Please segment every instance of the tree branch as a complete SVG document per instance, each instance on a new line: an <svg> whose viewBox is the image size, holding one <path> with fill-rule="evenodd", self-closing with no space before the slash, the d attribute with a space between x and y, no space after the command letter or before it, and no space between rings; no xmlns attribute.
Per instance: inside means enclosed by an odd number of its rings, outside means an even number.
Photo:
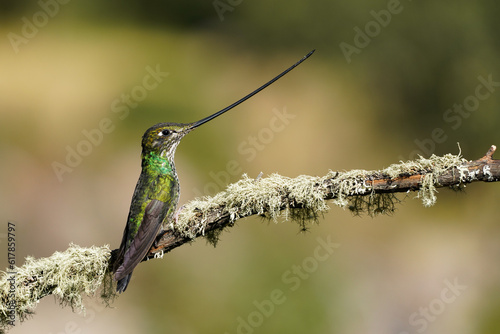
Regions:
<svg viewBox="0 0 500 334"><path fill-rule="evenodd" d="M355 170L346 172L330 172L324 177L301 176L292 179L273 174L269 178L253 180L246 177L235 184L230 185L227 190L214 196L192 201L185 206L179 216L179 222L157 236L156 245L149 251L148 258L171 250L200 236L208 236L209 240L216 241L210 233L219 232L226 227L232 225L238 219L257 214L267 216L276 219L279 214L284 211L285 218L296 219L303 228L308 219L315 219L328 209L324 201L333 199L335 204L359 214L364 212L370 215L393 212L397 201L394 193L417 191L425 206L432 206L436 201L436 188L447 187L459 187L475 181L492 182L500 180L500 160L491 159L497 147L493 144L484 157L474 161L468 161L457 155L448 154L442 157L433 156L428 159L421 157L417 160L394 164L380 171Z"/></svg>
<svg viewBox="0 0 500 334"><path fill-rule="evenodd" d="M402 162L378 171L355 170L344 172L330 172L323 177L301 176L293 179L274 174L266 178L249 179L245 174L242 180L228 186L226 190L214 196L191 201L182 208L176 222L168 224L158 236L147 258L160 257L165 253L203 235L214 244L223 229L233 225L236 220L253 215L259 215L275 220L281 217L297 222L304 230L310 221L316 220L328 210L327 199L343 208L347 208L357 214L366 213L370 215L393 212L398 200L395 193L416 191L426 207L436 203L436 188L444 187L459 188L469 183L478 181L493 182L500 180L500 160L491 159L496 147L492 145L485 156L475 161L468 161L457 155L448 154L442 157L433 156L428 159L420 158L414 161ZM63 305L69 305L73 308L83 309L82 295L94 295L101 287L101 297L107 302L115 296L110 270L116 251L111 252L107 246L86 248L71 245L69 249L62 253L57 252L50 257L39 259L28 258L22 267L10 268L0 279L0 328L7 329L13 325L12 319L23 321L32 313L40 299L51 294L55 295Z"/></svg>

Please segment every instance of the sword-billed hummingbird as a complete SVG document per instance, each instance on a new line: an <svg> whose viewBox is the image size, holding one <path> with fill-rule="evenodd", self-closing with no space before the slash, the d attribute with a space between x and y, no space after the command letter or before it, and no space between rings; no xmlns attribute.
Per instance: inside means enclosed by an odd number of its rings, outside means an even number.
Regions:
<svg viewBox="0 0 500 334"><path fill-rule="evenodd" d="M185 135L201 125L217 117L248 99L276 81L308 58L316 50L312 50L299 61L265 84L251 93L225 108L197 122L185 124L173 123L160 123L153 126L144 133L142 140L142 170L134 192L128 217L118 254L113 269L118 293L125 291L130 280L134 268L145 258L161 228L163 223L172 222L175 218L180 191L179 182L174 163L174 157L175 151L180 141Z"/></svg>

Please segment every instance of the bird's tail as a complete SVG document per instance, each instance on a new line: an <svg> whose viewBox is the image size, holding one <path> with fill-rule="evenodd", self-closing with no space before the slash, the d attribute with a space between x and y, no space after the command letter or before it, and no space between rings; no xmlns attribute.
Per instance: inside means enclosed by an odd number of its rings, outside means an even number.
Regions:
<svg viewBox="0 0 500 334"><path fill-rule="evenodd" d="M124 292L126 289L128 285L131 278L132 273L130 273L123 278L119 280L118 279L117 286L117 292L120 293Z"/></svg>

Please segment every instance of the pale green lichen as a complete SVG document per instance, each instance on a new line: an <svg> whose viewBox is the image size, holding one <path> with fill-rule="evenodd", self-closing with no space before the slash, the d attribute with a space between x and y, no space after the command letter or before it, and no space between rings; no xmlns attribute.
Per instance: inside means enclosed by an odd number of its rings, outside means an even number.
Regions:
<svg viewBox="0 0 500 334"><path fill-rule="evenodd" d="M392 165L382 171L393 177L406 174L413 174L418 173L423 174L420 188L416 197L421 199L425 207L428 207L434 205L437 199L436 194L437 192L436 185L439 185L438 180L439 176L451 170L456 170L459 174L460 183L470 181L468 171L464 164L467 160L462 158L460 154L456 155L451 154L447 154L441 157L433 155L429 158L424 158L420 156L418 160L404 162Z"/></svg>
<svg viewBox="0 0 500 334"><path fill-rule="evenodd" d="M447 155L441 156L432 155L430 158L425 158L420 155L418 159L405 162L401 162L398 164L394 164L379 172L389 175L392 177L396 177L402 174L412 174L422 172L431 172L436 175L439 175L453 168L461 168L462 166L467 160L462 158L460 154L456 155L450 154L445 154Z"/></svg>
<svg viewBox="0 0 500 334"><path fill-rule="evenodd" d="M427 174L422 177L421 186L421 187L418 193L417 197L422 199L423 204L425 207L429 207L435 204L435 203L437 199L436 194L437 190L434 185L434 175L432 174Z"/></svg>
<svg viewBox="0 0 500 334"><path fill-rule="evenodd" d="M466 182L470 177L462 165L466 160L459 155L448 154L441 157L433 155L429 158L420 157L413 161L401 162L377 171L355 170L344 172L335 172L331 171L323 177L316 177L303 175L296 178L290 178L274 174L264 178L251 179L246 175L239 181L228 186L226 190L215 195L193 200L184 206L180 213L176 224L170 227L188 238L194 238L199 234L205 235L206 226L209 213L218 212L222 215L229 215L231 224L240 218L255 214L263 216L275 221L280 217L284 219L298 222L303 230L308 222L314 221L329 209L324 196L329 191L333 192L328 197L333 199L334 204L343 208L347 208L355 214L366 213L370 215L394 213L395 206L399 201L394 193L374 193L368 178L378 175L389 178L393 178L411 175L422 175L417 197L421 199L425 206L432 206L436 201L436 185L438 185L438 177L449 170L456 170L460 174L460 182ZM208 234L209 241L217 241L220 230ZM193 219L201 214L201 220L195 228L190 224Z"/></svg>
<svg viewBox="0 0 500 334"><path fill-rule="evenodd" d="M266 178L251 179L246 175L239 181L228 186L226 190L213 196L208 196L189 202L180 213L177 223L173 228L193 239L197 233L204 234L207 213L220 208L224 208L223 214L228 214L232 223L240 218L255 214L260 215L275 221L280 217L297 221L304 229L307 221L314 220L320 215L328 210L328 206L323 198L322 192L318 190L325 178L308 176L303 175L293 179L276 174L272 175ZM202 219L196 230L190 228L189 222L201 212ZM216 240L217 233L209 235L211 239ZM294 206L301 206L295 209Z"/></svg>
<svg viewBox="0 0 500 334"><path fill-rule="evenodd" d="M15 282L15 315L16 321L23 321L32 314L40 299L51 294L57 297L61 305L71 306L73 310L85 311L82 299L82 295L94 295L99 288L103 285L101 297L107 303L114 295L110 274L107 269L110 256L109 246L84 248L72 244L65 252L56 252L50 257L38 259L27 257L23 266L10 269L0 279L0 327L4 329L10 328L9 319L9 290L11 286L10 282Z"/></svg>

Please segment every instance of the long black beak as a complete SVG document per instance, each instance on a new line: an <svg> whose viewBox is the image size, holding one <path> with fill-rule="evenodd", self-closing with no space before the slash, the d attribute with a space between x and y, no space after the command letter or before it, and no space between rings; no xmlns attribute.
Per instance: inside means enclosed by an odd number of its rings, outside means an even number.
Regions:
<svg viewBox="0 0 500 334"><path fill-rule="evenodd" d="M316 51L312 50L306 55L296 63L271 80L249 94L237 101L223 109L203 119L193 123L189 129L190 130L194 129L207 122L221 115L227 111L232 109L245 101L261 91L282 77L293 69L299 65L309 57Z"/></svg>

